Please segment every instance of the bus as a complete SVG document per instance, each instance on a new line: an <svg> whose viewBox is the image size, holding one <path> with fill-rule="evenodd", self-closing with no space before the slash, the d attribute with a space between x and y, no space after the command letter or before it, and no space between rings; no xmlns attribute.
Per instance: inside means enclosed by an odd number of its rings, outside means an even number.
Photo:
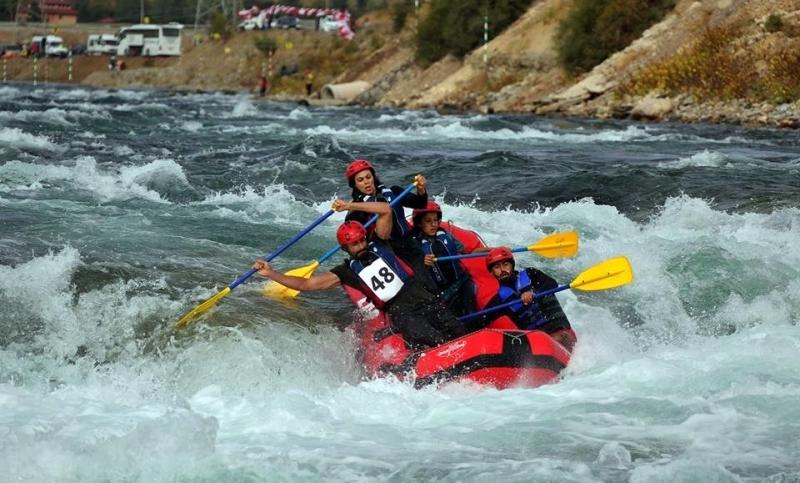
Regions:
<svg viewBox="0 0 800 483"><path fill-rule="evenodd" d="M181 32L183 25L172 22L164 25L150 24L138 24L122 28L117 35L119 42L117 49L117 56L133 56L137 55L148 56L181 56Z"/></svg>

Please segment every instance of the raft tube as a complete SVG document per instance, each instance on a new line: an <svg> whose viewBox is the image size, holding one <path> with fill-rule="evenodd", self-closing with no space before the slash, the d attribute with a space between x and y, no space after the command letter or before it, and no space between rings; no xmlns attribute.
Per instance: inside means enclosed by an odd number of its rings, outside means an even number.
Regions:
<svg viewBox="0 0 800 483"><path fill-rule="evenodd" d="M357 308L353 327L357 341L359 359L368 375L375 377L393 375L402 380L411 378L417 388L432 384L467 381L500 389L512 387L534 387L553 382L569 363L570 352L544 332L536 330L519 330L508 317L502 316L491 322L487 327L435 347L418 351L410 350L400 334L394 333L386 314L376 308L362 292L349 286L343 286L348 296ZM499 282L487 271L483 257L461 260L475 282L478 308L482 309L497 292ZM467 253L486 245L476 233L442 222L443 228L464 244Z"/></svg>

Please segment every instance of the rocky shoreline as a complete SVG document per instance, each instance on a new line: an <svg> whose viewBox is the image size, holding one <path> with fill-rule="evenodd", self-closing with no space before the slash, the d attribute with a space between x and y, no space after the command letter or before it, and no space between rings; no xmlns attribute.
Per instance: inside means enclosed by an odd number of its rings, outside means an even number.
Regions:
<svg viewBox="0 0 800 483"><path fill-rule="evenodd" d="M675 97L663 97L647 96L640 98L627 98L614 102L605 102L598 106L589 103L573 106L556 112L560 114L608 119L629 119L642 121L722 124L758 127L800 129L800 102L775 105L764 102L754 102L746 100L712 101L700 101L689 95L680 95Z"/></svg>
<svg viewBox="0 0 800 483"><path fill-rule="evenodd" d="M706 3L693 0L677 0L675 10L627 47L579 78L568 78L556 60L553 38L560 18L569 13L569 0L540 0L512 26L462 60L448 57L424 68L414 63L414 23L398 33L393 31L388 11L360 19L355 40L347 44L320 32L241 32L223 40L187 45L181 58L129 58L127 71L109 71L104 57L76 57L74 83L105 88L159 88L198 92L254 93L260 76L271 71L272 93L264 99L320 105L353 105L376 108L429 109L450 113L504 113L636 120L650 122L711 123L770 128L800 129L800 100L782 104L742 99L718 100L700 98L690 94L667 95L654 88L642 96L627 95L623 85L644 70L697 43L699 35L713 23L745 25L731 47L730 58L736 59L755 51L774 56L787 52L800 52L800 6L790 0L749 1L745 0L721 0ZM318 99L323 85L356 81L367 81L372 87L351 101ZM765 33L763 26L767 14L782 11L788 26L797 24L797 36L787 26L787 32ZM255 47L257 37L271 35L280 47L269 59ZM48 61L50 82L66 82L64 61ZM20 69L10 63L13 81L30 80L30 65ZM766 64L759 60L744 73L754 79L766 72ZM304 74L313 69L315 96L306 97ZM280 66L297 65L297 74L285 77L277 75Z"/></svg>

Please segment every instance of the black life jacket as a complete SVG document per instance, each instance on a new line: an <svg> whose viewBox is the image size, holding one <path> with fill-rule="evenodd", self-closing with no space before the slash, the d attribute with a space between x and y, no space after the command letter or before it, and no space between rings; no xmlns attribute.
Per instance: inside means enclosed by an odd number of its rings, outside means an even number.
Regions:
<svg viewBox="0 0 800 483"><path fill-rule="evenodd" d="M422 251L426 256L431 254L437 257L452 256L459 255L455 241L448 233L443 230L439 229L434 237L430 237L422 235L418 237ZM437 262L431 266L425 266L436 283L440 291L445 289L457 281L463 276L465 272L459 260L449 260L442 262Z"/></svg>
<svg viewBox="0 0 800 483"><path fill-rule="evenodd" d="M369 261L365 262L357 259L348 260L348 266L360 280L363 292L377 307L382 308L398 294L402 289L414 276L415 272L410 266L397 257L391 249L381 243L370 242L367 249L369 253L367 257Z"/></svg>
<svg viewBox="0 0 800 483"><path fill-rule="evenodd" d="M396 239L405 237L409 235L411 231L405 217L405 212L401 202L392 206L393 214L393 224L391 238ZM364 196L362 201L367 202L384 201L390 204L396 197L395 193L384 185L380 185L376 187L377 196Z"/></svg>

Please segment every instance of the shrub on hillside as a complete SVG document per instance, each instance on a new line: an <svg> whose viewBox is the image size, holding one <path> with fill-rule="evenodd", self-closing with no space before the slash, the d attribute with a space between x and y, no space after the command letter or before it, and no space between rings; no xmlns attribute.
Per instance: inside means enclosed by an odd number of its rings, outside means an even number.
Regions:
<svg viewBox="0 0 800 483"><path fill-rule="evenodd" d="M227 37L231 31L230 24L226 16L221 12L216 12L212 14L210 21L210 34L217 34L223 37Z"/></svg>
<svg viewBox="0 0 800 483"><path fill-rule="evenodd" d="M768 17L765 23L765 30L770 33L773 33L782 30L783 26L783 19L781 15L777 14L772 14L768 16Z"/></svg>
<svg viewBox="0 0 800 483"><path fill-rule="evenodd" d="M659 21L674 8L675 0L576 0L573 8L560 25L556 37L556 47L560 63L569 73L575 75L590 70L614 53L625 48L648 28Z"/></svg>
<svg viewBox="0 0 800 483"><path fill-rule="evenodd" d="M642 96L654 91L669 95L688 93L700 99L750 99L778 104L800 100L800 53L785 48L768 56L765 63L766 67L761 73L756 66L760 64L765 54L750 49L744 50L735 48L736 40L742 33L734 26L721 26L705 32L697 42L666 59L650 66L637 73L620 87L619 94Z"/></svg>
<svg viewBox="0 0 800 483"><path fill-rule="evenodd" d="M417 60L425 65L435 62L449 53L461 58L483 43L484 35L484 17L488 16L490 38L502 31L517 19L530 7L532 0L432 0L427 16L419 23L416 50Z"/></svg>
<svg viewBox="0 0 800 483"><path fill-rule="evenodd" d="M408 1L410 0L396 0L391 4L392 26L394 32L400 32L404 27L408 16L413 9L413 4Z"/></svg>
<svg viewBox="0 0 800 483"><path fill-rule="evenodd" d="M263 35L265 36L260 36L255 39L254 42L255 47L265 55L273 54L277 51L278 47L278 43L274 38Z"/></svg>

